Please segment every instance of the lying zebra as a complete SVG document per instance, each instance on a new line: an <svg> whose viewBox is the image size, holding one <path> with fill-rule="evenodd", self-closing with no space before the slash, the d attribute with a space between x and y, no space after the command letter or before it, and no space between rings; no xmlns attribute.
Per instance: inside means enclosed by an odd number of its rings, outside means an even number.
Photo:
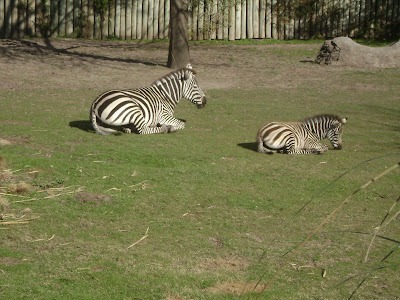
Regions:
<svg viewBox="0 0 400 300"><path fill-rule="evenodd" d="M152 85L134 90L114 90L108 91L99 96L93 103L90 110L90 117L92 125L96 132L103 135L114 134L121 130L127 133L134 131L140 134L149 134L167 132L172 132L185 127L183 122L173 117L174 110L180 99L184 98L197 105L198 108L203 108L206 104L206 99L205 95L200 88L195 77L195 73L189 63L186 67L173 72L155 81Z"/></svg>
<svg viewBox="0 0 400 300"><path fill-rule="evenodd" d="M347 118L340 119L339 117L332 115L318 115L307 119L302 122L271 122L261 127L257 134L256 139L258 148L258 152L272 154L273 152L293 154L310 154L308 153L319 154L328 151L328 146L320 143L322 139L326 138L330 141L334 148L340 150L342 147L342 138L343 126L346 122Z"/></svg>

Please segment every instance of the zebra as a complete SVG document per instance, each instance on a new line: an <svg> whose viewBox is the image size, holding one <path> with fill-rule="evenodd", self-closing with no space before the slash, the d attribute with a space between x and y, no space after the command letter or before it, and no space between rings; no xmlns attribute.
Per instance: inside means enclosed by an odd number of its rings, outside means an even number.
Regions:
<svg viewBox="0 0 400 300"><path fill-rule="evenodd" d="M335 149L339 150L342 149L342 142L343 124L347 122L347 117L341 119L337 116L324 114L326 115L319 115L306 119L302 122L271 122L262 126L259 130L256 137L258 152L270 154L274 152L293 154L310 154L308 153L319 154L328 151L328 146L320 143L322 139L327 138Z"/></svg>
<svg viewBox="0 0 400 300"><path fill-rule="evenodd" d="M93 127L97 133L104 135L115 134L121 130L126 133L135 132L142 134L166 133L175 131L178 129L184 129L185 125L184 122L173 117L174 109L182 97L197 105L198 108L203 108L206 104L206 99L205 95L199 86L195 77L196 72L192 68L190 64L185 67L170 73L159 79L149 86L131 90L111 90L102 94L94 100L90 110L90 118Z"/></svg>

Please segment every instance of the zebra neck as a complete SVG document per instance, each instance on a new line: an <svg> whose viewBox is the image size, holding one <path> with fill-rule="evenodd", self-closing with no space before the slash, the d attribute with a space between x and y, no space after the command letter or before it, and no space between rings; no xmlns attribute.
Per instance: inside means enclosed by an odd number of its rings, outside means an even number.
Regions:
<svg viewBox="0 0 400 300"><path fill-rule="evenodd" d="M161 96L172 108L176 106L181 98L182 98L182 86L181 82L178 81L180 80L167 80L163 79L165 80L158 80L153 86L161 95Z"/></svg>
<svg viewBox="0 0 400 300"><path fill-rule="evenodd" d="M308 122L304 123L304 125L308 130L312 132L321 140L327 137L328 128L326 128L326 124L325 124L321 122Z"/></svg>

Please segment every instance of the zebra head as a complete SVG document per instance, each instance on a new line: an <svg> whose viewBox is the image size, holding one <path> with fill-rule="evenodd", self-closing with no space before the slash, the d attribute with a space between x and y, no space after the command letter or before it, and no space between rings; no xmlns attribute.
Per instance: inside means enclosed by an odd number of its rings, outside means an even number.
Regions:
<svg viewBox="0 0 400 300"><path fill-rule="evenodd" d="M183 70L184 71L184 75L182 79L183 83L183 98L187 99L188 100L197 105L198 108L204 108L206 104L206 97L205 95L199 86L197 81L195 77L195 73L192 69L192 67L189 63Z"/></svg>
<svg viewBox="0 0 400 300"><path fill-rule="evenodd" d="M341 150L342 148L342 140L343 126L347 121L347 116L346 118L335 120L332 121L330 128L328 129L327 136L328 139L331 143L335 150Z"/></svg>

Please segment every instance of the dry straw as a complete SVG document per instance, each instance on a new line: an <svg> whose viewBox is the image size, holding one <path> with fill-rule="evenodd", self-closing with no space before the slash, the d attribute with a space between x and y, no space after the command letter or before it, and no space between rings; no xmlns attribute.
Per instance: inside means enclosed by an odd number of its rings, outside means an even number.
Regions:
<svg viewBox="0 0 400 300"><path fill-rule="evenodd" d="M261 295L266 289L270 287L271 284L275 279L283 270L284 266L288 264L288 259L300 250L317 232L319 232L324 225L347 203L348 203L351 198L360 191L364 189L374 182L391 172L399 166L400 162L395 164L378 175L361 186L351 194L330 213L300 244L294 249L286 255L284 259L280 262L278 270L274 273L272 277L266 282L257 296L256 299L259 299ZM265 273L264 273L255 286L254 291L260 283Z"/></svg>

